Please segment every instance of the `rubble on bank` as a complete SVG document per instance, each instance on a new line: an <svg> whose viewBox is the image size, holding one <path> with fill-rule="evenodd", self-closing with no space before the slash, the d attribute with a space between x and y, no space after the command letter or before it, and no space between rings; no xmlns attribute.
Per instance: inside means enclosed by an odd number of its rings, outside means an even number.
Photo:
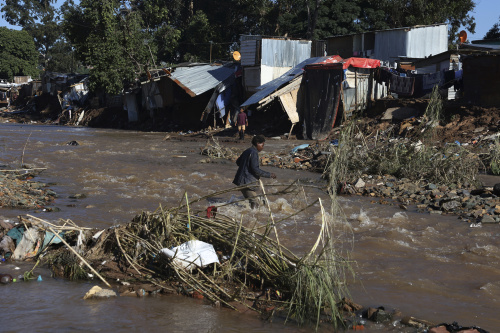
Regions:
<svg viewBox="0 0 500 333"><path fill-rule="evenodd" d="M480 155L460 145L449 145L441 149L437 148L429 153L429 158L438 154L430 168L433 174L423 174L424 168L413 174L414 178L398 177L394 175L371 173L363 173L371 169L387 163L383 151L394 151L396 146L410 147L410 141L403 139L386 140L379 138L378 147L358 145L353 151L353 155L349 163L351 177L339 184L338 193L345 195L360 195L376 198L373 202L384 204L398 205L404 209L408 209L410 205L416 206L417 211L435 214L450 214L457 215L465 221L473 223L500 223L500 189L496 190L482 186L476 178L479 169L488 161L480 162ZM330 141L299 145L290 151L277 154L260 153L261 165L282 168L314 171L323 173L324 177L328 178L328 164L339 145L339 141L335 139ZM234 162L241 152L225 147L212 137L201 151L202 155L208 156L212 159L226 159ZM367 150L377 156L367 157ZM405 154L412 155L413 151L406 151ZM387 170L396 167L388 165ZM489 145L494 143L484 141ZM209 163L208 159L202 163ZM404 160L397 163L404 164Z"/></svg>
<svg viewBox="0 0 500 333"><path fill-rule="evenodd" d="M6 208L37 209L46 209L46 206L52 204L57 195L56 193L48 188L47 184L35 181L33 181L33 178L45 169L41 168L30 168L12 169L9 167L4 165L0 167L0 207Z"/></svg>
<svg viewBox="0 0 500 333"><path fill-rule="evenodd" d="M470 225L476 227L475 223L500 223L500 193L498 189L490 188L472 189L468 186L463 187L439 185L426 181L416 183L408 179L397 179L391 176L380 176L362 175L355 184L346 184L342 189L342 193L356 195L360 195L377 198L374 203L398 205L403 209L408 209L409 205L415 205L418 211L433 214L450 214L457 215L465 221L474 223Z"/></svg>

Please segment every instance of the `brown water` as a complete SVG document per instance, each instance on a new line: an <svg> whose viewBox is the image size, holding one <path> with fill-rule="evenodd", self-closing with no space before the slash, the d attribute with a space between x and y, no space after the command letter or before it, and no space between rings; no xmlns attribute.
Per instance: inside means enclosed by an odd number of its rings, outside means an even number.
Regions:
<svg viewBox="0 0 500 333"><path fill-rule="evenodd" d="M347 240L345 246L352 246L356 277L350 288L353 299L364 306L395 308L406 314L438 323L458 321L460 325L477 325L491 332L498 332L500 321L497 313L500 308L500 230L497 224L474 228L452 216L437 216L417 213L413 208L403 212L396 206L378 205L363 197L342 197L340 201L350 224L335 231L335 235ZM82 226L104 228L128 222L141 211L154 211L160 204L165 207L177 205L186 191L191 201L208 193L230 188L236 167L232 162L200 163L206 157L198 154L206 142L186 141L163 141L164 134L82 128L0 124L0 163L14 168L23 162L31 166L48 168L37 179L54 185L49 186L60 195L54 204L61 212L30 212L15 210L0 210L0 218L16 222L16 215L29 213L47 220L69 219ZM299 329L281 322L268 323L250 315L246 316L227 310L215 309L201 301L175 296L136 298L121 297L98 301L83 301L82 297L96 282L78 283L52 279L48 270L36 269L43 282L19 283L1 286L3 306L0 332L14 332L29 328L35 331L142 331L203 332L238 331L271 332L283 330L310 332L312 328ZM279 225L279 239L299 255L310 249L317 237L321 217L318 203L313 208ZM298 194L269 198L276 218L284 217L320 197L327 203L327 198L321 190L308 186ZM305 182L319 179L319 174L263 167L278 174L277 180L265 179L266 185L290 183L298 178ZM243 220L248 225L267 219L266 210L253 212L240 205L229 205L222 209L224 214ZM280 151L304 143L268 140L264 152ZM31 269L31 264L18 263L14 265L0 264L0 272L16 273ZM372 324L365 332L387 332L387 327ZM226 193L218 198L224 202L240 193ZM88 198L73 200L68 197L80 193L86 194ZM192 206L201 210L209 204L206 200ZM232 143L242 151L249 143ZM65 143L75 140L80 146L70 146Z"/></svg>

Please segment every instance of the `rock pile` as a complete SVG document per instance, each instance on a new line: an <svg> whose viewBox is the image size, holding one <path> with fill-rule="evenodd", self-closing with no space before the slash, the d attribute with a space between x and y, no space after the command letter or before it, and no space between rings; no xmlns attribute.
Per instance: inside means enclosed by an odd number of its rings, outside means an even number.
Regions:
<svg viewBox="0 0 500 333"><path fill-rule="evenodd" d="M407 205L414 204L419 211L434 214L452 214L457 215L469 222L494 223L500 223L500 202L499 191L495 191L494 188L473 189L470 184L438 185L424 181L416 183L407 179L397 179L391 176L378 176L362 175L355 184L343 184L341 191L346 194L351 194L390 199L390 201L381 199L380 202L386 204L397 203L405 210Z"/></svg>

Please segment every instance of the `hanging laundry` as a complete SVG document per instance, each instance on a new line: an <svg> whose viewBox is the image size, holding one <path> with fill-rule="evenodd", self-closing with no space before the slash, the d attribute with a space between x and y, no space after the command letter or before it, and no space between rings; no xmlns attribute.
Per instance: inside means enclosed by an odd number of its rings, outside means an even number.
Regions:
<svg viewBox="0 0 500 333"><path fill-rule="evenodd" d="M403 77L393 74L392 75L390 83L390 91L398 94L398 96L412 96L414 91L414 88L415 78L411 77Z"/></svg>
<svg viewBox="0 0 500 333"><path fill-rule="evenodd" d="M444 82L444 73L445 72L441 71L436 73L428 74L423 76L423 87L422 87L424 91L432 91L433 87L436 85L440 86L445 83Z"/></svg>

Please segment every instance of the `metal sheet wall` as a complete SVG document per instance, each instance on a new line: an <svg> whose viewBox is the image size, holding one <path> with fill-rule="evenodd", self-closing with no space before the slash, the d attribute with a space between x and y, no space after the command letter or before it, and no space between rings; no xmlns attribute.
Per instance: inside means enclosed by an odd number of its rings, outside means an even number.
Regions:
<svg viewBox="0 0 500 333"><path fill-rule="evenodd" d="M271 67L293 67L310 57L311 51L311 41L286 40L278 39L262 39L262 57L261 64Z"/></svg>
<svg viewBox="0 0 500 333"><path fill-rule="evenodd" d="M444 52L448 50L448 32L446 24L421 27L405 28L376 32L375 39L375 52L373 57L382 61L394 62L399 57L424 58L431 55L435 55Z"/></svg>
<svg viewBox="0 0 500 333"><path fill-rule="evenodd" d="M387 31L377 32L375 36L375 49L373 57L380 60L385 62L388 61L392 63L400 56L406 56L407 42L407 32L402 29L398 30L393 30Z"/></svg>
<svg viewBox="0 0 500 333"><path fill-rule="evenodd" d="M448 50L448 33L447 24L439 25L423 27L413 28L408 32L407 49L407 56L411 58L424 58L431 55L436 55Z"/></svg>
<svg viewBox="0 0 500 333"><path fill-rule="evenodd" d="M241 43L241 47L240 51L241 55L241 65L244 66L254 66L259 64L259 59L258 61L257 56L258 52L257 51L261 41L253 39L255 40L242 40Z"/></svg>

